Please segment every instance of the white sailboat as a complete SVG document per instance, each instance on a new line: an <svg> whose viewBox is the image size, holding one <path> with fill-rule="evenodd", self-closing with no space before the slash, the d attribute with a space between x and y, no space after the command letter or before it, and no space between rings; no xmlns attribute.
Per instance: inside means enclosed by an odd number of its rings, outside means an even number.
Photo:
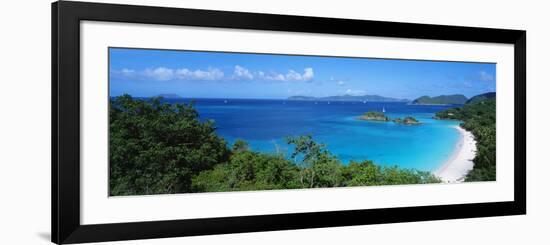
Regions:
<svg viewBox="0 0 550 245"><path fill-rule="evenodd" d="M383 107L382 112L385 113L386 112L385 107Z"/></svg>

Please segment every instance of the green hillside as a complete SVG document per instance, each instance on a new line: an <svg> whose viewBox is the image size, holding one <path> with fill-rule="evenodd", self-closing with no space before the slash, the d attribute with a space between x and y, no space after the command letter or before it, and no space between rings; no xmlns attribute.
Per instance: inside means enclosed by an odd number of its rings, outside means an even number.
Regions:
<svg viewBox="0 0 550 245"><path fill-rule="evenodd" d="M492 98L496 98L496 92L488 92L490 93L479 94L481 95L474 96L467 101L466 104L473 103L483 100Z"/></svg>
<svg viewBox="0 0 550 245"><path fill-rule="evenodd" d="M411 103L413 104L418 104L435 105L456 104L465 104L468 99L464 95L460 94L456 94L454 95L442 95L433 97L427 96L423 96L416 99Z"/></svg>

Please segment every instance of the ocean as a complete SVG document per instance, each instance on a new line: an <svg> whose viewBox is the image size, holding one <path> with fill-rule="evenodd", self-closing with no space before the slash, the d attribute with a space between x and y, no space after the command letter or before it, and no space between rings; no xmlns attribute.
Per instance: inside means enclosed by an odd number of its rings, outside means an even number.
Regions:
<svg viewBox="0 0 550 245"><path fill-rule="evenodd" d="M436 105L410 105L398 102L376 102L310 101L243 99L193 99L201 120L214 119L217 134L231 144L238 139L247 140L252 150L268 153L288 153L293 149L286 144L284 139L288 136L311 135L316 142L325 144L327 149L345 164L354 161L371 160L380 165L397 166L404 168L412 168L425 171L433 171L443 164L453 153L460 137L459 132L451 127L460 123L456 121L436 120L432 118L436 112L453 107ZM420 121L422 125L403 125L390 122L378 122L357 120L356 118L367 111L383 111L391 118L412 116ZM190 101L190 99L164 99L169 103Z"/></svg>

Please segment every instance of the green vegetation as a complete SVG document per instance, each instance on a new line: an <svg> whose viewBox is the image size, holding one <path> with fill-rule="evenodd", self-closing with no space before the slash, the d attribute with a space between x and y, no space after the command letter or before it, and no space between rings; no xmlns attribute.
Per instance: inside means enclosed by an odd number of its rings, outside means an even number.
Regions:
<svg viewBox="0 0 550 245"><path fill-rule="evenodd" d="M444 95L432 97L427 96L423 96L416 99L412 101L412 104L416 104L423 105L421 104L430 105L436 105L457 104L465 104L468 99L464 95L458 94L454 94L456 95Z"/></svg>
<svg viewBox="0 0 550 245"><path fill-rule="evenodd" d="M125 94L110 101L109 155L110 165L110 176L109 183L111 195L128 195L191 192L191 178L204 170L211 169L217 164L229 160L230 152L226 146L226 142L215 134L213 122L200 123L197 119L198 115L191 105L177 104L164 104L157 98L146 101L133 99Z"/></svg>
<svg viewBox="0 0 550 245"><path fill-rule="evenodd" d="M239 140L229 148L224 140L216 135L213 121L199 122L197 113L192 104L163 104L159 98L140 100L125 95L110 100L109 156L110 164L109 195L139 195L196 192L213 192L282 189L357 186L438 183L439 179L428 172L390 167L379 166L370 161L354 162L344 165L321 144L314 141L311 136L289 137L286 142L294 147L289 156L282 154L268 154L251 151L247 143Z"/></svg>
<svg viewBox="0 0 550 245"><path fill-rule="evenodd" d="M379 121L383 121L385 122L390 121L390 118L386 116L385 115L384 113L375 111L370 111L366 113L365 113L359 117L360 120Z"/></svg>
<svg viewBox="0 0 550 245"><path fill-rule="evenodd" d="M474 96L467 101L466 100L466 104L477 102L483 100L492 98L496 98L496 92L489 92L487 93L486 93Z"/></svg>
<svg viewBox="0 0 550 245"><path fill-rule="evenodd" d="M477 142L477 152L474 161L474 169L466 176L466 181L494 181L496 178L496 97L486 97L467 104L461 108L455 108L436 113L436 118L443 119L454 119L463 121L461 127L473 133Z"/></svg>
<svg viewBox="0 0 550 245"><path fill-rule="evenodd" d="M392 121L399 124L412 125L418 125L422 123L415 118L410 116L408 116L403 119L399 118L396 118L392 120Z"/></svg>
<svg viewBox="0 0 550 245"><path fill-rule="evenodd" d="M374 121L389 122L391 121L395 123L407 125L418 125L422 123L413 117L409 116L408 116L403 119L399 118L391 119L383 114L385 113L374 111L370 111L357 118L360 120Z"/></svg>
<svg viewBox="0 0 550 245"><path fill-rule="evenodd" d="M401 169L397 167L384 167L376 165L371 161L352 162L344 166L339 160L326 150L324 145L316 143L310 136L288 137L286 142L295 146L290 156L292 160L287 160L284 155L273 155L254 152L247 149L237 151L233 150L231 158L229 162L217 165L214 169L202 172L193 179L194 192L212 192L281 189L312 188L358 186L436 183L441 181L429 172L405 169Z"/></svg>

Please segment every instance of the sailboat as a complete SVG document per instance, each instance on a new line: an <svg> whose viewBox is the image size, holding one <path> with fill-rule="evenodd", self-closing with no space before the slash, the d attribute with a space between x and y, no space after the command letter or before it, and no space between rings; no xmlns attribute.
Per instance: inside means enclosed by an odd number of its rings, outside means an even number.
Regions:
<svg viewBox="0 0 550 245"><path fill-rule="evenodd" d="M385 113L386 112L385 107L383 107L382 112Z"/></svg>

